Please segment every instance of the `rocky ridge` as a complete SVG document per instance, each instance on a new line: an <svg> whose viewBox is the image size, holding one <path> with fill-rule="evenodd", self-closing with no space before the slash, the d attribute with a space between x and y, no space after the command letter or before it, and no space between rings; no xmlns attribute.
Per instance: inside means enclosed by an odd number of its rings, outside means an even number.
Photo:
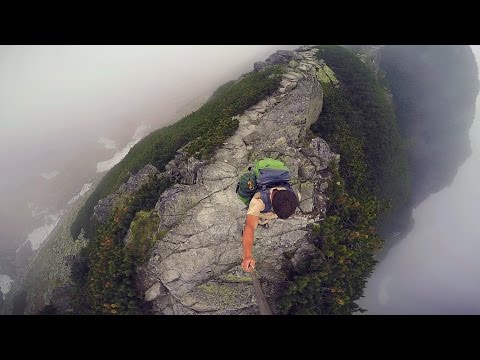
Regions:
<svg viewBox="0 0 480 360"><path fill-rule="evenodd" d="M242 246L241 236L247 208L236 197L235 190L239 175L256 160L266 157L278 158L287 164L292 174L294 187L301 193L301 203L295 214L287 220L276 219L268 229L257 228L254 246L254 254L263 287L274 313L279 311L277 302L288 274L293 269L299 269L307 258L314 255L316 248L309 240L308 225L321 220L325 214L327 181L329 177L328 164L331 160L339 161L339 156L331 152L327 143L320 138L307 137L307 129L318 117L322 109L323 97L321 82L337 82L332 71L322 62L315 59L316 48L305 46L293 51L277 51L264 62L255 64L256 71L262 71L268 66L282 64L286 69L278 90L238 116L239 128L208 161L201 161L189 156L181 149L164 170L178 183L162 194L155 207L160 220L158 233L166 234L156 244L147 265L140 269L140 278L146 300L151 303L153 312L159 314L256 314L257 308L250 278L240 269Z"/></svg>

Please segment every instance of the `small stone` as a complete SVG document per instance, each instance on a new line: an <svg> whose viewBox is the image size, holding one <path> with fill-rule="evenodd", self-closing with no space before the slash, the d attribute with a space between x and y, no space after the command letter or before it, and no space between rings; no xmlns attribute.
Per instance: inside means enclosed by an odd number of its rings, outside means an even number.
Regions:
<svg viewBox="0 0 480 360"><path fill-rule="evenodd" d="M174 315L174 314L173 310L169 307L165 309L164 309L162 313L165 315Z"/></svg>
<svg viewBox="0 0 480 360"><path fill-rule="evenodd" d="M294 89L297 85L297 83L295 82L290 82L285 88L288 92Z"/></svg>
<svg viewBox="0 0 480 360"><path fill-rule="evenodd" d="M322 182L320 185L319 189L321 192L325 192L325 191L328 187L328 182Z"/></svg>
<svg viewBox="0 0 480 360"><path fill-rule="evenodd" d="M167 294L165 287L159 282L157 282L149 288L145 293L145 301L149 302L150 301L154 300L160 296L165 295Z"/></svg>
<svg viewBox="0 0 480 360"><path fill-rule="evenodd" d="M245 111L245 115L247 115L250 119L255 121L256 120L258 119L259 115L257 111Z"/></svg>
<svg viewBox="0 0 480 360"><path fill-rule="evenodd" d="M294 56L294 60L300 61L303 60L303 56L301 54L297 53L295 53Z"/></svg>

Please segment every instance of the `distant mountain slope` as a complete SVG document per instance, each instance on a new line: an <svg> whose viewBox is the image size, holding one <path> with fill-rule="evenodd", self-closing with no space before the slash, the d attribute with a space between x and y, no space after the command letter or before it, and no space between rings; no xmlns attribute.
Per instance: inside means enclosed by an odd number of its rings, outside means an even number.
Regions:
<svg viewBox="0 0 480 360"><path fill-rule="evenodd" d="M398 232L405 234L412 225L411 218L411 210L430 195L451 184L459 168L471 153L468 131L474 118L475 102L479 89L477 65L471 47L463 45L424 45L408 46L384 46L379 51L380 65L392 92L400 132L405 141L409 167L411 196L410 201L391 218L386 225L387 232Z"/></svg>

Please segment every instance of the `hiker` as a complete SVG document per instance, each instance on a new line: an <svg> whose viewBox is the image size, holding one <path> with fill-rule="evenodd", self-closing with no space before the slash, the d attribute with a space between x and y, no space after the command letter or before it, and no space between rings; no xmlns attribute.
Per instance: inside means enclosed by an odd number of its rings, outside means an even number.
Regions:
<svg viewBox="0 0 480 360"><path fill-rule="evenodd" d="M251 272L255 266L255 260L252 255L254 235L257 224L268 229L269 221L277 218L286 219L292 215L299 204L299 199L300 195L295 193L289 182L290 176L288 169L281 161L267 158L257 162L253 168L248 168L249 172L242 175L237 186L237 193L244 204L248 205L246 220L243 233L243 256L242 267L244 271Z"/></svg>

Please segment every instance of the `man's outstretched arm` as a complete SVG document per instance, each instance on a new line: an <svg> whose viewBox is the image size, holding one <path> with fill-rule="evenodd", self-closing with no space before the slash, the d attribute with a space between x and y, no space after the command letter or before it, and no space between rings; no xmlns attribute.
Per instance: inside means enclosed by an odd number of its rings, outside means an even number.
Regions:
<svg viewBox="0 0 480 360"><path fill-rule="evenodd" d="M252 251L254 238L254 233L259 221L259 217L251 215L246 215L246 221L243 234L243 258L242 267L244 271L248 272L252 271L255 266L255 260L252 255Z"/></svg>

